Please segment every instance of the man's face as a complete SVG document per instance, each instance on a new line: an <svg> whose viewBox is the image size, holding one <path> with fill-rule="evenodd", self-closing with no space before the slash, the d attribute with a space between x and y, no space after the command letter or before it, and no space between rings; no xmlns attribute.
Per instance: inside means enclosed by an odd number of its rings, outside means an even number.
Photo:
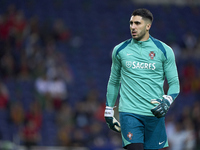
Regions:
<svg viewBox="0 0 200 150"><path fill-rule="evenodd" d="M130 21L130 29L132 37L132 38L139 41L143 41L147 40L149 36L149 32L148 32L150 28L151 24L147 21L144 20L144 18L143 20L141 16L131 16Z"/></svg>

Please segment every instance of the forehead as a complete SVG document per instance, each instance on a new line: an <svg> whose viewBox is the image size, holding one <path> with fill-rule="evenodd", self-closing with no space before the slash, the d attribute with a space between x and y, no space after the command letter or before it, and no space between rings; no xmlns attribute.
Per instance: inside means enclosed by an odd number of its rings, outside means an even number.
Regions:
<svg viewBox="0 0 200 150"><path fill-rule="evenodd" d="M134 21L143 22L144 21L141 16L131 16L130 21L136 22Z"/></svg>

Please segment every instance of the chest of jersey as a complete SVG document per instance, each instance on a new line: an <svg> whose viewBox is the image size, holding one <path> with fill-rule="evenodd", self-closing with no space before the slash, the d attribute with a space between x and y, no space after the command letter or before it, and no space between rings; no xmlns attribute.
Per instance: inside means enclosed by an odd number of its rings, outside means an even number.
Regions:
<svg viewBox="0 0 200 150"><path fill-rule="evenodd" d="M134 73L135 74L142 73L147 74L151 73L151 74L156 72L157 73L162 73L163 71L163 65L162 54L158 48L153 46L148 46L136 45L138 46L126 47L122 52L121 50L120 57L123 71L128 72Z"/></svg>

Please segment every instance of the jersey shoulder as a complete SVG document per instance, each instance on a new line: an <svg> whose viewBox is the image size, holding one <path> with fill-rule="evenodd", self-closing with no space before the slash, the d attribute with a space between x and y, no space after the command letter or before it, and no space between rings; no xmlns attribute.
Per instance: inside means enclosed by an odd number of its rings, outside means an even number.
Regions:
<svg viewBox="0 0 200 150"><path fill-rule="evenodd" d="M130 44L132 39L127 39L129 40L126 40L122 42L115 46L113 50L113 54L115 54L115 56L119 54L118 53L126 47L129 45L127 44Z"/></svg>
<svg viewBox="0 0 200 150"><path fill-rule="evenodd" d="M150 37L153 42L157 47L157 48L161 50L167 60L168 56L174 55L174 53L171 47L165 43L157 39L150 36Z"/></svg>

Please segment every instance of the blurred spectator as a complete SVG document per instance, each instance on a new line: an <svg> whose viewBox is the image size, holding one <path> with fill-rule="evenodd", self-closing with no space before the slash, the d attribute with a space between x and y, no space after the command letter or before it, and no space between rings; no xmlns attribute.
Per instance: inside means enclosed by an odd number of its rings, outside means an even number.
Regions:
<svg viewBox="0 0 200 150"><path fill-rule="evenodd" d="M58 137L58 145L67 147L68 145L68 147L72 146L72 126L68 125L63 126L59 127L57 135Z"/></svg>
<svg viewBox="0 0 200 150"><path fill-rule="evenodd" d="M39 44L41 40L41 33L39 27L39 22L37 17L32 17L30 20L26 30L25 35L26 39L24 41L25 52L27 57L29 58L34 57L34 59L39 60L37 59L41 59L41 54L43 54L43 51L42 50L38 51L40 48L38 48L39 46Z"/></svg>
<svg viewBox="0 0 200 150"><path fill-rule="evenodd" d="M73 130L72 139L72 146L77 147L82 147L87 146L88 142L87 144L88 139L88 135L86 134L85 130L84 130L80 128L75 128L77 129Z"/></svg>
<svg viewBox="0 0 200 150"><path fill-rule="evenodd" d="M39 77L35 80L35 85L36 91L40 94L44 95L48 94L49 91L48 90L49 81L45 73Z"/></svg>
<svg viewBox="0 0 200 150"><path fill-rule="evenodd" d="M104 119L102 117L103 112L104 110L101 108L102 106L99 101L99 93L97 89L91 89L87 94L85 98L81 101L77 102L75 108L76 112L75 113L76 124L78 127L87 128L89 124L89 122L94 120L95 119L99 119L99 121L103 121L104 123ZM102 112L98 112L101 111L102 111ZM98 114L101 113L102 113L102 114Z"/></svg>
<svg viewBox="0 0 200 150"><path fill-rule="evenodd" d="M67 100L68 96L68 91L66 86L66 82L63 80L57 77L55 77L52 79L48 79L46 75L44 73L43 76L40 77L36 79L35 85L36 89L37 92L42 95L45 96L49 97L49 101L56 110L60 109L62 104L63 103Z"/></svg>
<svg viewBox="0 0 200 150"><path fill-rule="evenodd" d="M185 143L187 139L187 137L186 133L183 129L182 123L177 121L174 125L174 129L172 133L171 131L171 134L168 134L168 138L170 146L169 149L172 150L183 150L185 146Z"/></svg>
<svg viewBox="0 0 200 150"><path fill-rule="evenodd" d="M85 106L87 107L86 110L87 110L89 114L94 115L92 114L96 115L97 111L97 108L98 110L100 104L99 101L100 101L99 98L99 91L96 89L91 89L87 94L85 100Z"/></svg>
<svg viewBox="0 0 200 150"><path fill-rule="evenodd" d="M58 141L59 145L64 146L71 146L72 144L72 136L71 136L73 133L73 129L75 125L74 122L74 113L71 107L68 103L64 103L58 111L57 115L56 116L56 123L58 127L58 133L57 131Z"/></svg>
<svg viewBox="0 0 200 150"><path fill-rule="evenodd" d="M57 70L59 58L58 59L59 52L56 51L56 45L55 40L51 37L50 37L46 39L45 55L45 64L47 75L48 78L51 79L52 79L58 76Z"/></svg>
<svg viewBox="0 0 200 150"><path fill-rule="evenodd" d="M97 148L101 148L105 146L108 141L107 142L107 137L105 135L103 131L103 126L102 126L103 124L102 123L95 120L94 119L91 123L90 127L89 142L90 147L93 147L94 149Z"/></svg>
<svg viewBox="0 0 200 150"><path fill-rule="evenodd" d="M188 61L190 62L187 62L182 70L181 75L180 73L181 80L180 78L181 82L182 86L181 86L183 94L192 94L190 93L194 92L198 90L199 83L198 85L195 84L198 78L198 73L197 68L196 68L194 63L192 61Z"/></svg>
<svg viewBox="0 0 200 150"><path fill-rule="evenodd" d="M184 123L185 133L186 133L185 137L186 135L186 140L184 144L184 150L194 150L196 146L196 140L195 129L194 124L191 119L192 118L189 118L185 119L183 123Z"/></svg>
<svg viewBox="0 0 200 150"><path fill-rule="evenodd" d="M182 50L178 43L174 42L173 41L170 45L173 50L175 55L176 61L180 61L179 60L182 56L181 57L182 51L181 53Z"/></svg>
<svg viewBox="0 0 200 150"><path fill-rule="evenodd" d="M38 101L34 100L30 106L30 108L26 114L25 118L25 122L23 126L20 130L20 135L23 146L24 144L29 150L31 147L32 146L37 146L41 140L41 132L42 118L42 114L41 107L38 102Z"/></svg>
<svg viewBox="0 0 200 150"><path fill-rule="evenodd" d="M15 17L13 21L13 24L11 37L14 38L15 42L14 40L15 44L15 48L22 48L22 43L24 39L24 36L25 30L27 27L27 23L25 18L24 15L23 11L19 10L15 13Z"/></svg>
<svg viewBox="0 0 200 150"><path fill-rule="evenodd" d="M101 103L101 105L100 103L94 114L94 119L98 120L98 121L106 123L105 122L104 114L105 108L105 103ZM117 114L116 112L115 114ZM115 108L115 110L116 110L116 109Z"/></svg>
<svg viewBox="0 0 200 150"><path fill-rule="evenodd" d="M41 127L42 123L42 112L41 107L38 101L36 100L32 102L30 106L30 110L29 108L28 112L26 112L25 121L28 122L29 122L27 125L30 123L33 124L34 124L34 128L39 131Z"/></svg>
<svg viewBox="0 0 200 150"><path fill-rule="evenodd" d="M0 82L0 109L7 109L8 108L9 98L9 92L5 84L1 81Z"/></svg>
<svg viewBox="0 0 200 150"><path fill-rule="evenodd" d="M89 123L90 117L92 114L88 114L88 112L90 108L87 106L85 102L79 101L81 102L77 102L75 108L76 112L75 113L75 123L78 129L79 128L86 129L88 127Z"/></svg>
<svg viewBox="0 0 200 150"><path fill-rule="evenodd" d="M198 139L198 133L196 133L198 126L199 128L199 123L196 123L196 117L191 117L194 116L192 115L197 116L193 114L193 107L189 106L185 106L181 114L179 115L174 115L176 114L167 117L166 122L166 129L168 136L169 143L170 145L169 150L190 150L194 150L196 147L197 149ZM196 112L197 109L195 109L195 111L198 115L198 111ZM198 105L195 106L199 107Z"/></svg>
<svg viewBox="0 0 200 150"><path fill-rule="evenodd" d="M50 80L48 79L47 79L46 75L43 75L43 77L39 77L36 81L36 84L35 82L37 92L45 96L48 96L50 101L55 109L55 110L59 110L61 107L62 103L63 103L67 100L68 96L66 84L62 79L55 77L55 78Z"/></svg>
<svg viewBox="0 0 200 150"><path fill-rule="evenodd" d="M68 103L63 103L65 104L62 104L60 109L58 111L56 117L56 122L59 128L62 127L66 127L64 126L68 125L70 126L74 124L74 119L73 121L74 117L74 112L71 107Z"/></svg>
<svg viewBox="0 0 200 150"><path fill-rule="evenodd" d="M6 41L9 37L12 24L7 21L8 18L7 17L5 14L1 14L0 17L0 38L2 41Z"/></svg>
<svg viewBox="0 0 200 150"><path fill-rule="evenodd" d="M80 48L83 44L83 40L81 36L75 36L74 38L73 36L70 42L70 43L72 47L72 48L76 49Z"/></svg>
<svg viewBox="0 0 200 150"><path fill-rule="evenodd" d="M71 35L70 31L64 23L65 22L61 19L56 19L53 24L53 30L52 28L53 32L53 37L56 38L54 39L58 41L62 41L66 42L70 39Z"/></svg>
<svg viewBox="0 0 200 150"><path fill-rule="evenodd" d="M56 53L57 55L56 60L57 58L56 67L56 73L57 77L61 78L62 79L66 82L67 85L73 84L74 77L74 73L73 72L70 64L68 62L67 64L67 59L66 57L68 56L64 57L62 53Z"/></svg>
<svg viewBox="0 0 200 150"><path fill-rule="evenodd" d="M25 120L25 112L22 104L20 103L22 102L17 102L19 101L11 103L10 110L10 112L11 122L15 125L19 127L21 127L23 124Z"/></svg>
<svg viewBox="0 0 200 150"><path fill-rule="evenodd" d="M190 52L192 50L193 51L196 45L197 39L195 36L192 32L186 32L183 37L183 39L186 49L189 49Z"/></svg>
<svg viewBox="0 0 200 150"><path fill-rule="evenodd" d="M7 11L3 14L0 15L0 39L4 41L4 42L8 41L11 35L11 33L13 29L15 19L16 13L17 10L15 5L14 4L10 4L7 8Z"/></svg>
<svg viewBox="0 0 200 150"><path fill-rule="evenodd" d="M16 5L14 4L9 4L7 8L6 13L8 20L8 21L13 23L14 22L17 10Z"/></svg>
<svg viewBox="0 0 200 150"><path fill-rule="evenodd" d="M7 48L7 52L6 52L1 59L1 65L0 63L1 69L0 68L1 72L1 75L5 78L12 78L16 75L17 69L14 58L10 52L9 52Z"/></svg>
<svg viewBox="0 0 200 150"><path fill-rule="evenodd" d="M37 125L35 124L37 123L32 120L28 120L25 124L24 128L22 128L21 135L22 144L26 146L28 150L33 146L37 146L39 143L41 139L40 130L39 132Z"/></svg>
<svg viewBox="0 0 200 150"><path fill-rule="evenodd" d="M200 148L200 101L199 100L195 102L191 110L193 111L191 112L194 125L196 138L196 143L198 148Z"/></svg>
<svg viewBox="0 0 200 150"><path fill-rule="evenodd" d="M50 80L48 87L49 92L51 96L53 99L55 107L59 109L61 107L61 103L66 100L68 95L67 90L66 83L64 82L65 81L57 77L56 77L52 80Z"/></svg>
<svg viewBox="0 0 200 150"><path fill-rule="evenodd" d="M200 37L199 37L197 42L195 52L195 56L194 57L198 59L200 58Z"/></svg>
<svg viewBox="0 0 200 150"><path fill-rule="evenodd" d="M18 78L21 80L30 80L31 78L31 69L28 62L29 62L28 58L24 55L22 53L19 63L19 69Z"/></svg>

